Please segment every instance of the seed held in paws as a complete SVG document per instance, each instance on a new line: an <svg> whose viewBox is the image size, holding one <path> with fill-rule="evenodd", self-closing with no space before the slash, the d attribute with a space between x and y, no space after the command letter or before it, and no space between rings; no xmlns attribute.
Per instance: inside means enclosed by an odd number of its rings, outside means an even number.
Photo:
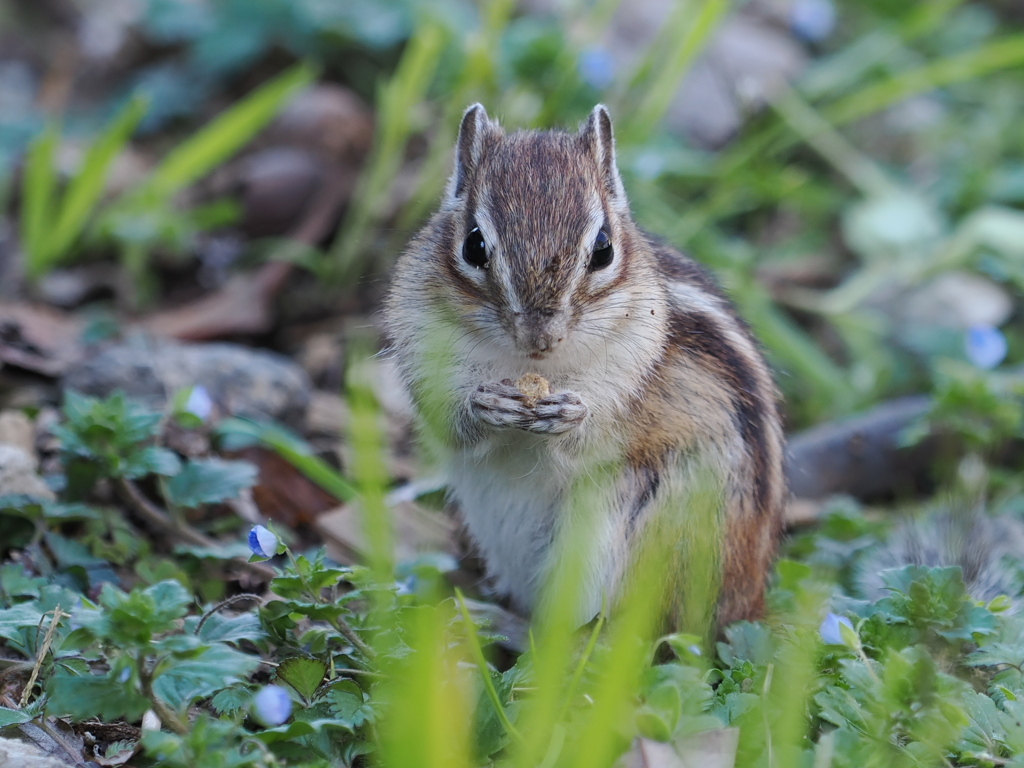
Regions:
<svg viewBox="0 0 1024 768"><path fill-rule="evenodd" d="M535 373L528 373L517 379L514 386L524 394L524 405L528 408L534 408L539 400L551 394L551 389L548 380L539 374Z"/></svg>

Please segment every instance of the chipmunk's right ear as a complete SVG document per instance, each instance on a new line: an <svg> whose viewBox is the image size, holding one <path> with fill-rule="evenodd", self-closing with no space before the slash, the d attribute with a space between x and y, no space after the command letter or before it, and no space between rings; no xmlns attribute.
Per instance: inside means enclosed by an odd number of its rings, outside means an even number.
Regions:
<svg viewBox="0 0 1024 768"><path fill-rule="evenodd" d="M608 108L601 103L594 107L586 121L581 125L579 135L597 162L601 177L609 193L620 202L625 201L625 193L616 162L612 122Z"/></svg>
<svg viewBox="0 0 1024 768"><path fill-rule="evenodd" d="M484 145L489 136L500 131L497 125L490 120L483 105L476 103L467 108L463 116L455 149L455 169L449 182L446 196L451 200L462 196L482 157Z"/></svg>

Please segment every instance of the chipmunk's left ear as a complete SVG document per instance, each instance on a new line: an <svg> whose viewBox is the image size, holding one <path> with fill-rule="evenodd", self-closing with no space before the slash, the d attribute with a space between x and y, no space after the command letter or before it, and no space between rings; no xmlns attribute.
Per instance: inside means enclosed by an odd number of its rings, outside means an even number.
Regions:
<svg viewBox="0 0 1024 768"><path fill-rule="evenodd" d="M608 109L604 104L597 104L581 127L578 134L597 162L601 177L610 195L622 201L625 201L625 192L616 164L612 123Z"/></svg>

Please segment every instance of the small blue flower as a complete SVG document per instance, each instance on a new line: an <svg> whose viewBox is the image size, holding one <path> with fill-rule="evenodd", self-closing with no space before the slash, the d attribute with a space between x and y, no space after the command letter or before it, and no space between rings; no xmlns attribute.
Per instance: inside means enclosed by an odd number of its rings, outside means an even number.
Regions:
<svg viewBox="0 0 1024 768"><path fill-rule="evenodd" d="M206 421L212 413L213 407L213 402L207 390L201 385L194 385L191 390L188 398L184 406L183 410L197 417L202 421Z"/></svg>
<svg viewBox="0 0 1024 768"><path fill-rule="evenodd" d="M834 29L836 22L836 10L831 0L793 0L789 12L789 25L794 34L808 42L819 42L827 38Z"/></svg>
<svg viewBox="0 0 1024 768"><path fill-rule="evenodd" d="M248 544L252 552L258 557L269 558L275 555L279 546L279 539L272 531L261 525L256 525L251 530L248 537Z"/></svg>
<svg viewBox="0 0 1024 768"><path fill-rule="evenodd" d="M601 91L610 86L614 79L615 73L615 64L609 52L601 48L587 48L580 52L578 60L578 71L583 80L593 89Z"/></svg>
<svg viewBox="0 0 1024 768"><path fill-rule="evenodd" d="M841 633L840 625L844 625L853 631L853 624L848 618L829 612L819 627L819 632L824 642L830 645L846 645Z"/></svg>
<svg viewBox="0 0 1024 768"><path fill-rule="evenodd" d="M969 328L966 333L964 344L966 354L971 363L979 368L987 370L997 367L1004 359L1007 353L1008 347L1006 338L998 328L986 325L977 325Z"/></svg>
<svg viewBox="0 0 1024 768"><path fill-rule="evenodd" d="M260 721L269 727L275 727L284 723L290 716L292 709L292 702L287 692L281 687L274 685L268 685L258 692L254 698L255 714Z"/></svg>

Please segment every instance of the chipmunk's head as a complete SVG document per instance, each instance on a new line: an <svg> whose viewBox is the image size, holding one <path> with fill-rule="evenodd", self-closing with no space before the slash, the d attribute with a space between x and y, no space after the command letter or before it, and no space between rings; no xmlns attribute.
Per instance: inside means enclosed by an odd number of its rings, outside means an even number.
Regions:
<svg viewBox="0 0 1024 768"><path fill-rule="evenodd" d="M632 262L638 238L616 165L611 121L607 108L598 104L576 133L551 131L505 134L478 103L464 113L456 148L455 170L449 181L442 210L451 236L442 258L444 270L455 285L464 316L507 350L538 360L555 360L583 342L594 347L596 312L618 316L628 312L618 290L637 268Z"/></svg>

